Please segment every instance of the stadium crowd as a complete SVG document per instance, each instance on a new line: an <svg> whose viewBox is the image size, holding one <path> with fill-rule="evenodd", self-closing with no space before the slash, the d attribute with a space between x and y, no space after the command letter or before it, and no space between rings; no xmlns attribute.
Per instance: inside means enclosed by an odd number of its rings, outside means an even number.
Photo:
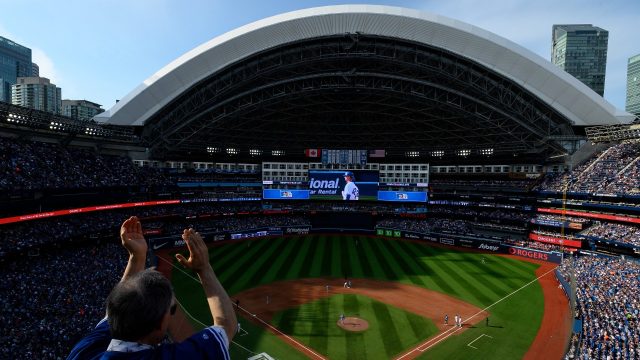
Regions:
<svg viewBox="0 0 640 360"><path fill-rule="evenodd" d="M559 268L565 279L569 279L570 273L574 268L576 281L577 317L582 319L581 343L573 346L567 355L567 359L640 359L640 267L638 263L619 258L604 258L589 256L584 256L577 258L566 258Z"/></svg>
<svg viewBox="0 0 640 360"><path fill-rule="evenodd" d="M268 226L280 226L309 225L309 220L298 216L275 215L259 217L242 215L234 216L239 213L254 214L261 214L262 210L259 204L245 203L234 204L228 203L209 203L207 204L195 204L175 205L94 212L69 216L63 216L34 220L12 224L2 225L0 233L0 259L10 253L21 253L33 248L49 245L63 245L73 239L85 238L90 236L97 237L101 234L109 235L119 227L123 219L135 214L139 215L146 230L158 230L165 235L179 234L181 230L188 226L193 225L199 228L210 228L210 231L239 231Z"/></svg>
<svg viewBox="0 0 640 360"><path fill-rule="evenodd" d="M491 190L498 190L502 189L507 190L522 191L526 191L532 188L536 184L536 180L511 180L489 179L485 180L479 179L468 180L456 178L435 178L430 181L430 184L433 188L435 192L443 188L466 188L478 190L486 190L488 187Z"/></svg>
<svg viewBox="0 0 640 360"><path fill-rule="evenodd" d="M613 194L640 195L640 142L634 141L613 145L601 153L597 154L584 163L567 173L547 177L540 186L540 190L562 192L565 188L568 192Z"/></svg>
<svg viewBox="0 0 640 360"><path fill-rule="evenodd" d="M118 282L126 263L126 252L114 237L112 242L54 250L35 257L23 258L0 259L0 275L3 280L0 285L0 359L62 359L66 357L74 343L89 332L105 314L104 300L113 286Z"/></svg>
<svg viewBox="0 0 640 360"><path fill-rule="evenodd" d="M58 144L3 138L0 142L0 191L32 190L41 189L70 189L141 185L171 185L172 181L168 178L158 169L136 167L128 157L101 155L92 150L82 148L64 147Z"/></svg>
<svg viewBox="0 0 640 360"><path fill-rule="evenodd" d="M495 207L486 207L493 210L478 210L471 208L458 207L440 206L436 206L429 207L429 212L432 213L448 214L456 216L465 216L490 219L502 221L503 220L510 220L516 222L520 222L524 223L529 221L531 217L531 214L526 213L515 210L507 210L497 209Z"/></svg>
<svg viewBox="0 0 640 360"><path fill-rule="evenodd" d="M461 234L467 234L472 233L472 229L469 223L463 220L443 219L437 218L421 219L384 219L377 222L376 227L389 228L421 233L436 232L445 232Z"/></svg>
<svg viewBox="0 0 640 360"><path fill-rule="evenodd" d="M579 234L582 235L629 244L640 247L640 228L635 226L613 223L596 222L596 223Z"/></svg>

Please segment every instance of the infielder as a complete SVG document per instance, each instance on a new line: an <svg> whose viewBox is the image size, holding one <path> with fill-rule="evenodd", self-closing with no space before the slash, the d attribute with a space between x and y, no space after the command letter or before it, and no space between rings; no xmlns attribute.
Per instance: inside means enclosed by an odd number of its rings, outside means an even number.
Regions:
<svg viewBox="0 0 640 360"><path fill-rule="evenodd" d="M354 184L355 178L353 172L348 171L343 174L346 184L342 193L343 200L359 200L359 191L358 187Z"/></svg>

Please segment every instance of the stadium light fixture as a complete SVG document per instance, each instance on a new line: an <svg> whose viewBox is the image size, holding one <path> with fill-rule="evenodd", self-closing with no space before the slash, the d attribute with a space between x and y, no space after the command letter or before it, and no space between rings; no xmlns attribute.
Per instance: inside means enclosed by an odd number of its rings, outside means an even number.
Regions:
<svg viewBox="0 0 640 360"><path fill-rule="evenodd" d="M284 156L285 152L282 150L272 150L272 156Z"/></svg>
<svg viewBox="0 0 640 360"><path fill-rule="evenodd" d="M458 150L457 154L459 155L457 156L465 157L470 155L471 154L471 150L467 149L461 149L463 150Z"/></svg>
<svg viewBox="0 0 640 360"><path fill-rule="evenodd" d="M256 149L250 149L249 152L250 155L253 156L258 156L262 155L262 150Z"/></svg>
<svg viewBox="0 0 640 360"><path fill-rule="evenodd" d="M418 151L407 151L405 154L406 157L418 157L420 156L420 152Z"/></svg>
<svg viewBox="0 0 640 360"><path fill-rule="evenodd" d="M444 151L442 150L435 150L437 151L432 151L431 154L432 157L443 157L444 155Z"/></svg>
<svg viewBox="0 0 640 360"><path fill-rule="evenodd" d="M226 151L227 154L232 155L236 155L238 154L238 150L235 148L227 148Z"/></svg>
<svg viewBox="0 0 640 360"><path fill-rule="evenodd" d="M483 155L488 156L493 155L494 151L494 149L492 148L487 148L485 149L480 149L480 154Z"/></svg>
<svg viewBox="0 0 640 360"><path fill-rule="evenodd" d="M220 152L220 148L216 147L212 147L210 146L208 147L207 148L207 152L210 153L218 153Z"/></svg>

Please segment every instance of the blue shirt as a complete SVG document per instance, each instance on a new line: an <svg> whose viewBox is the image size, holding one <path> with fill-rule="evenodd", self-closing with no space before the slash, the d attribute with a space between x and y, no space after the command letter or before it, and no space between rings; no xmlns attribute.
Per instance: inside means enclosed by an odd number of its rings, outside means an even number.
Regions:
<svg viewBox="0 0 640 360"><path fill-rule="evenodd" d="M230 359L228 348L228 340L225 331L221 327L215 326L208 327L196 333L182 342L178 343L164 344L152 347L147 346L133 352L111 351L107 350L112 339L106 318L99 322L95 329L78 343L72 350L66 360L75 360L88 359L92 360L103 359L129 359L157 359L222 359L226 360Z"/></svg>

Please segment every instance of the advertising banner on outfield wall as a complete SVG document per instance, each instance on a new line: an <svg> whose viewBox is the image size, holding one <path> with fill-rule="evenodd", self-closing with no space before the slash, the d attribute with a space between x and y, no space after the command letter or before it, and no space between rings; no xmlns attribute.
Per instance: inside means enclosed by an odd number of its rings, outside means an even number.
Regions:
<svg viewBox="0 0 640 360"><path fill-rule="evenodd" d="M552 262L556 263L560 263L562 259L562 255L560 253L552 252L547 252L535 250L527 248L522 248L513 246L509 246L503 245L503 247L506 251L507 254L528 258Z"/></svg>

